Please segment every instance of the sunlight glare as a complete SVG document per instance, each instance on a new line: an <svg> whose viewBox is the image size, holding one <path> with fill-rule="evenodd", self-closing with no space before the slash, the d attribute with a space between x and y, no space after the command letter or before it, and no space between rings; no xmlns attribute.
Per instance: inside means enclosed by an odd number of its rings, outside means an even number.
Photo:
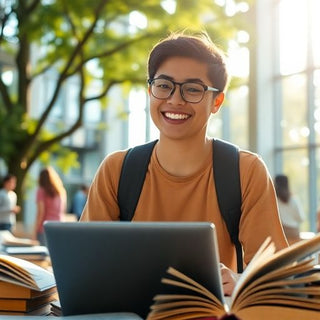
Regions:
<svg viewBox="0 0 320 320"><path fill-rule="evenodd" d="M319 17L320 9L320 1L318 0L313 0L311 4L311 14L312 28L311 32L313 51L313 59L315 64L319 66L320 66L320 43L319 39L320 21Z"/></svg>
<svg viewBox="0 0 320 320"><path fill-rule="evenodd" d="M5 85L10 86L12 84L13 80L13 72L12 70L8 70L3 72L2 72L1 76L2 80L3 81Z"/></svg>
<svg viewBox="0 0 320 320"><path fill-rule="evenodd" d="M160 2L162 3L161 4L162 8L170 14L172 15L173 14L176 12L176 0L164 0Z"/></svg>
<svg viewBox="0 0 320 320"><path fill-rule="evenodd" d="M241 77L247 77L249 74L249 52L248 48L239 46L239 44L235 41L233 40L229 42L228 57L227 62L229 71L232 76Z"/></svg>
<svg viewBox="0 0 320 320"><path fill-rule="evenodd" d="M306 49L308 47L307 36L307 29L308 25L307 20L307 7L304 0L282 0L279 5L280 25L280 71L283 75L301 71L306 67L307 60Z"/></svg>
<svg viewBox="0 0 320 320"><path fill-rule="evenodd" d="M129 21L130 25L135 27L139 29L145 29L147 26L147 18L143 14L138 11L132 11L129 15Z"/></svg>

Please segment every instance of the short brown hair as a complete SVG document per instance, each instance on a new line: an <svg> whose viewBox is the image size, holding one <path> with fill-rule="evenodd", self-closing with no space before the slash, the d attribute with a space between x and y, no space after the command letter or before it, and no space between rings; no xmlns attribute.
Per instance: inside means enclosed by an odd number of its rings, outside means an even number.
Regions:
<svg viewBox="0 0 320 320"><path fill-rule="evenodd" d="M149 56L148 67L148 73L149 79L152 79L163 62L169 58L174 57L184 57L191 58L208 65L208 77L212 83L212 85L221 91L225 91L228 84L229 76L227 70L224 53L212 42L207 34L203 33L196 35L187 35L183 33L174 33L169 36L155 45L152 50Z"/></svg>

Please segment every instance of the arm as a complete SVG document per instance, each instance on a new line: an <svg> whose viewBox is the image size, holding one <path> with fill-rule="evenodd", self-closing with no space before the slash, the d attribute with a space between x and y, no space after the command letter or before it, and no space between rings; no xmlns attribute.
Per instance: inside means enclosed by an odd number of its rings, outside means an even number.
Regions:
<svg viewBox="0 0 320 320"><path fill-rule="evenodd" d="M261 158L249 152L241 152L240 157L240 170L241 180L242 202L242 214L239 227L239 237L243 246L244 254L244 261L246 265L248 264L260 246L268 236L271 236L276 245L277 251L288 246L282 227L279 216L276 197L272 180ZM224 292L226 296L231 295L233 290L240 275L225 266L221 263L221 273Z"/></svg>
<svg viewBox="0 0 320 320"><path fill-rule="evenodd" d="M45 201L41 200L37 202L37 212L35 226L33 235L33 239L37 239L37 233L41 227L44 217L44 210L45 212L44 202Z"/></svg>
<svg viewBox="0 0 320 320"><path fill-rule="evenodd" d="M288 246L286 238L284 234L279 215L275 191L271 177L266 166L261 158L256 155L249 152L243 152L240 161L241 186L242 192L242 214L239 227L239 237L243 247L245 264L248 264L266 238L270 236L276 247L277 251Z"/></svg>
<svg viewBox="0 0 320 320"><path fill-rule="evenodd" d="M34 227L33 235L33 239L37 239L37 233L41 228L44 219L45 211L45 204L44 200L45 198L44 190L40 188L37 190L36 197L36 202L37 208L36 219Z"/></svg>

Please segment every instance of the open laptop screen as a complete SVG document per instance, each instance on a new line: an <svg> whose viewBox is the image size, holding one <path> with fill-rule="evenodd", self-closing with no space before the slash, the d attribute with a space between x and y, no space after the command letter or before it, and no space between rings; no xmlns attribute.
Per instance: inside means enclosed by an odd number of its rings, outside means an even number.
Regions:
<svg viewBox="0 0 320 320"><path fill-rule="evenodd" d="M70 223L56 222L46 222L45 229L48 246L62 309L64 315L110 312L133 312L145 318L156 294L168 291L161 282L161 278L166 275L166 271L169 266L173 267L189 276L204 286L223 301L223 296L219 266L219 256L214 224L201 222L74 222Z"/></svg>

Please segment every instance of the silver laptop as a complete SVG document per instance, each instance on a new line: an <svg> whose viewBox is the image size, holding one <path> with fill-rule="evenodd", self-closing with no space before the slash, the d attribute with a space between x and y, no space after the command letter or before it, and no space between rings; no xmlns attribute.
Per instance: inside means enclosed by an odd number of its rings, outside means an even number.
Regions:
<svg viewBox="0 0 320 320"><path fill-rule="evenodd" d="M219 258L215 227L212 223L192 222L74 222L69 223L57 222L46 222L45 227L47 242L60 300L63 315L116 312L133 312L145 318L156 294L170 292L170 287L161 283L161 278L166 275L167 268L171 266L191 277L203 285L223 301L223 296L219 266Z"/></svg>

